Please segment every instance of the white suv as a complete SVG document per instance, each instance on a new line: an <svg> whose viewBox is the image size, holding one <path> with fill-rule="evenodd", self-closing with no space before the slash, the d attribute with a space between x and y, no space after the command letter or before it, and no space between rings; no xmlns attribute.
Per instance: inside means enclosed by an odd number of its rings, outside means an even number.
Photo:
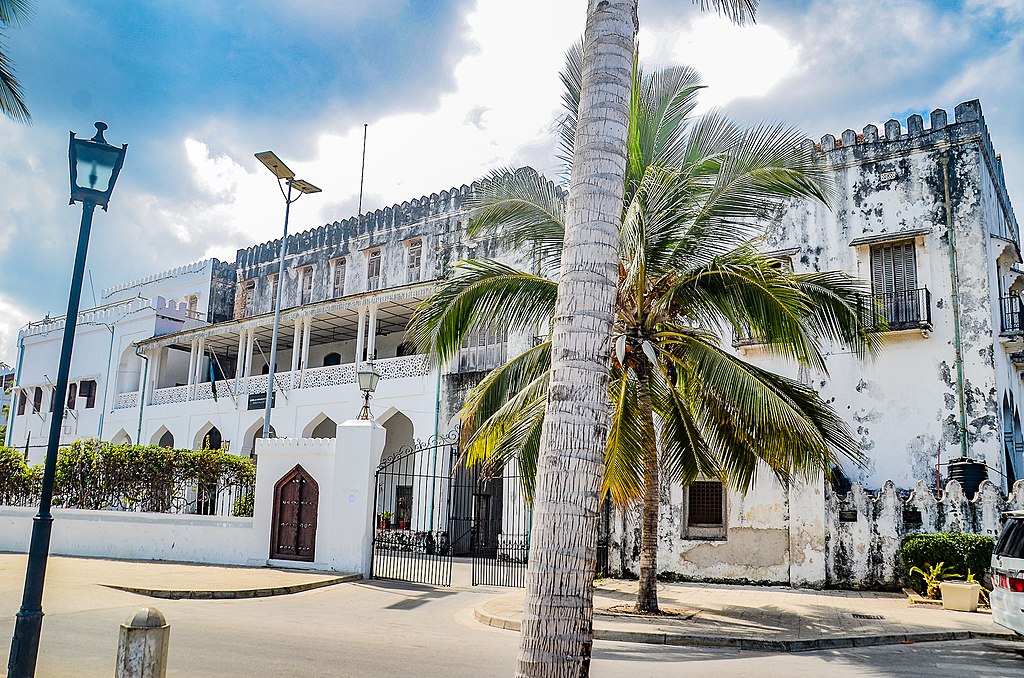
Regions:
<svg viewBox="0 0 1024 678"><path fill-rule="evenodd" d="M993 554L991 563L993 588L990 598L993 621L1024 636L1024 510L1005 513L1006 520Z"/></svg>

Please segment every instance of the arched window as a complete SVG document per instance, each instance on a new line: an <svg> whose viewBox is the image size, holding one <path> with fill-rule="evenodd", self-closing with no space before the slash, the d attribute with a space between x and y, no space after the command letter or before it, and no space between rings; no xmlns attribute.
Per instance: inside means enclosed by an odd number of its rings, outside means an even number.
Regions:
<svg viewBox="0 0 1024 678"><path fill-rule="evenodd" d="M405 356L414 355L416 351L415 345L411 342L403 342L396 348L396 357L401 357Z"/></svg>
<svg viewBox="0 0 1024 678"><path fill-rule="evenodd" d="M332 352L325 355L323 359L323 367L332 366L337 366L341 364L341 354L336 352Z"/></svg>
<svg viewBox="0 0 1024 678"><path fill-rule="evenodd" d="M169 448L173 448L174 444L174 437L170 431L165 431L161 437L158 443L158 447Z"/></svg>
<svg viewBox="0 0 1024 678"><path fill-rule="evenodd" d="M264 364L261 369L261 374L269 374L269 362L268 364Z"/></svg>
<svg viewBox="0 0 1024 678"><path fill-rule="evenodd" d="M205 435L202 442L202 449L217 450L221 449L222 445L222 437L220 432L216 427L212 427Z"/></svg>

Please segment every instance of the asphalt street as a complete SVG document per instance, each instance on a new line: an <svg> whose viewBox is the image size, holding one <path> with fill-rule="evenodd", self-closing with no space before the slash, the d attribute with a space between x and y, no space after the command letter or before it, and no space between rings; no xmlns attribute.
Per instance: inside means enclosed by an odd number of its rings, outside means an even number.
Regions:
<svg viewBox="0 0 1024 678"><path fill-rule="evenodd" d="M46 614L38 676L108 676L112 674L119 626L137 607L152 605L162 610L171 625L170 676L220 677L249 676L414 676L418 677L511 676L517 645L516 633L484 626L472 619L473 606L503 591L483 588L438 589L378 581L349 583L287 596L242 600L156 600L99 586L76 577L74 560L64 560L49 577L44 607ZM597 642L592 674L596 678L627 676L706 676L751 677L790 676L1024 676L1024 645L1005 641L976 640L788 654L755 653L726 649L686 648L606 642ZM9 640L20 598L21 577L10 570L0 573L0 635Z"/></svg>

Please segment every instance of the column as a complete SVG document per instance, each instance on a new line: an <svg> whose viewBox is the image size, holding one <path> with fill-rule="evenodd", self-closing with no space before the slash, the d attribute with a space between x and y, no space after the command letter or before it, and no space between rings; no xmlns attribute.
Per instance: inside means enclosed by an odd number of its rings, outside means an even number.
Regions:
<svg viewBox="0 0 1024 678"><path fill-rule="evenodd" d="M375 341L377 330L377 306L372 304L369 308L369 320L367 333L367 360L375 360Z"/></svg>
<svg viewBox="0 0 1024 678"><path fill-rule="evenodd" d="M248 329L247 333L244 376L247 377L252 376L252 369L254 345L255 329Z"/></svg>
<svg viewBox="0 0 1024 678"><path fill-rule="evenodd" d="M197 356L197 340L192 340L190 350L190 359L187 386L188 396L190 400L193 390L196 368Z"/></svg>
<svg viewBox="0 0 1024 678"><path fill-rule="evenodd" d="M358 365L364 361L365 329L366 307L360 307L358 310L358 320L355 357L354 362L358 370Z"/></svg>
<svg viewBox="0 0 1024 678"><path fill-rule="evenodd" d="M144 398L146 403L151 403L153 391L157 388L164 355L168 350L167 348L161 348L156 351L150 363L150 376L144 392L140 394L140 398Z"/></svg>
<svg viewBox="0 0 1024 678"><path fill-rule="evenodd" d="M199 384L202 380L202 376L203 360L205 348L205 338L201 338L197 340L197 348L195 366L195 375L193 381L192 389L190 393L190 399L194 398Z"/></svg>
<svg viewBox="0 0 1024 678"><path fill-rule="evenodd" d="M305 318L296 318L293 333L293 340L291 362L291 371L290 380L291 388L295 388L298 384L297 373L299 369L299 359L302 352L303 335L302 332L305 322Z"/></svg>
<svg viewBox="0 0 1024 678"><path fill-rule="evenodd" d="M245 363L246 331L242 330L239 334L239 337L236 362L236 367L235 376L236 382L244 376Z"/></svg>
<svg viewBox="0 0 1024 678"><path fill-rule="evenodd" d="M311 328L313 319L311 315L310 317L305 318L305 321L302 337L302 343L301 362L300 369L304 372L308 366L309 358L309 353L311 333Z"/></svg>

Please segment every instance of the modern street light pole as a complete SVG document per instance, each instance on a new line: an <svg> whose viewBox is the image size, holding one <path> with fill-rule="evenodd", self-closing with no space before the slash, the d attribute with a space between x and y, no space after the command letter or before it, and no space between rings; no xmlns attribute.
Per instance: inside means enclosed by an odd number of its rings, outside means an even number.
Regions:
<svg viewBox="0 0 1024 678"><path fill-rule="evenodd" d="M278 178L278 183L286 204L285 220L281 245L274 318L271 349L268 370L268 378L262 438L269 438L272 407L281 308L283 295L285 262L287 243L290 205L304 195L322 191L307 181L295 179L295 174L271 151L265 151L254 155ZM293 188L299 193L293 200L292 196ZM283 186L287 183L287 192ZM299 348L293 347L293 351Z"/></svg>
<svg viewBox="0 0 1024 678"><path fill-rule="evenodd" d="M94 211L100 205L106 212L110 196L124 160L127 143L118 148L107 143L103 136L107 124L96 122L96 135L89 140L76 138L74 132L70 133L69 155L71 184L71 204L82 202L82 216L76 256L73 270L61 352L50 423L39 510L33 521L22 604L16 618L15 629L9 657L8 674L10 678L30 678L34 675L39 645L43 614L41 605L52 525L51 507L55 470L66 397L73 346L89 239ZM88 185L79 185L79 178L87 179Z"/></svg>

